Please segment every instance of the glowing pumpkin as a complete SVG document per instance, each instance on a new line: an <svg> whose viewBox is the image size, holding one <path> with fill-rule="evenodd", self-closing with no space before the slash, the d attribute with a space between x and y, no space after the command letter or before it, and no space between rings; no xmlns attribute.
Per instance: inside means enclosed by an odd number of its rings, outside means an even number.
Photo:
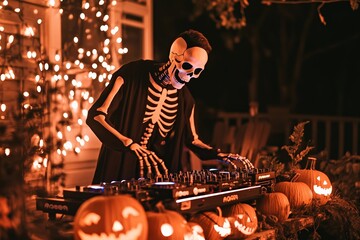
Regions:
<svg viewBox="0 0 360 240"><path fill-rule="evenodd" d="M204 231L205 239L211 240L224 239L230 235L232 234L231 223L229 222L233 221L233 219L229 217L223 217L222 215L222 211L218 206L217 209L218 213L213 212L209 211L198 213L191 217L190 221L198 224L202 227Z"/></svg>
<svg viewBox="0 0 360 240"><path fill-rule="evenodd" d="M238 203L236 204L235 204L223 207L222 212L223 210L223 216L232 217L233 217L232 226L234 230L234 234L230 237L233 238L237 239L246 237L252 234L256 231L258 225L258 221L255 210L251 205L243 203Z"/></svg>
<svg viewBox="0 0 360 240"><path fill-rule="evenodd" d="M116 239L121 240L134 239L143 240L147 239L148 233L148 225L144 207L135 199L128 195L116 195L112 196L95 196L85 201L79 208L74 219L74 232L75 240L105 240Z"/></svg>
<svg viewBox="0 0 360 240"><path fill-rule="evenodd" d="M326 204L329 199L332 192L332 185L330 180L326 174L320 171L316 170L315 171L316 158L312 157L309 157L306 165L305 169L303 169L295 170L295 172L300 174L299 178L296 180L299 182L303 182L309 186L313 194L313 198L318 200L320 204L321 205Z"/></svg>
<svg viewBox="0 0 360 240"><path fill-rule="evenodd" d="M307 205L311 203L313 198L313 194L309 186L306 184L302 182L294 182L299 175L295 175L297 177L290 182L283 181L285 182L279 182L275 184L275 188L273 189L277 192L280 192L286 195L289 201L291 209L297 208L303 205Z"/></svg>
<svg viewBox="0 0 360 240"><path fill-rule="evenodd" d="M290 212L290 204L288 199L285 194L284 194L280 192L273 192L269 193L265 193L263 196L256 200L256 209L260 212L265 215L273 215L277 217L279 222L283 222L288 219Z"/></svg>
<svg viewBox="0 0 360 240"><path fill-rule="evenodd" d="M187 222L185 218L179 213L175 211L165 209L162 204L157 204L157 212L153 211L147 211L146 214L149 225L150 223L148 234L148 239L160 240L165 239L184 239L186 232L187 227Z"/></svg>
<svg viewBox="0 0 360 240"><path fill-rule="evenodd" d="M192 222L188 222L187 225L186 232L184 238L184 240L205 240L204 230L203 229L199 224Z"/></svg>

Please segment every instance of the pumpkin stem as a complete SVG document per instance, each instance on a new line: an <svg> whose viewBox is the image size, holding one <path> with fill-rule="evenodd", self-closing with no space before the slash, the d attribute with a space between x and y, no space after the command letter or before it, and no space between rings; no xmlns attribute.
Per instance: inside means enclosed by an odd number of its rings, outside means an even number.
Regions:
<svg viewBox="0 0 360 240"><path fill-rule="evenodd" d="M158 202L158 204L157 202L155 206L159 213L160 212L165 212L166 208L165 210L165 207L161 201Z"/></svg>
<svg viewBox="0 0 360 240"><path fill-rule="evenodd" d="M220 207L216 207L218 214L219 217L222 217L222 209Z"/></svg>
<svg viewBox="0 0 360 240"><path fill-rule="evenodd" d="M307 163L305 169L314 170L316 169L316 160L318 160L314 157L308 157Z"/></svg>
<svg viewBox="0 0 360 240"><path fill-rule="evenodd" d="M291 178L290 182L296 182L300 176L302 174L298 173L294 173L296 174Z"/></svg>

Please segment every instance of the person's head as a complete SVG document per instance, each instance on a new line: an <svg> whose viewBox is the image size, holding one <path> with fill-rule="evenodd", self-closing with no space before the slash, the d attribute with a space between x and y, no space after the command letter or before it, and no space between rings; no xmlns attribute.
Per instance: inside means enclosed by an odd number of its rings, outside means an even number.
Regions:
<svg viewBox="0 0 360 240"><path fill-rule="evenodd" d="M201 33L195 30L191 29L181 33L175 40L172 44L170 49L169 58L171 65L168 72L172 86L177 89L181 89L185 84L191 80L191 78L198 78L201 73L204 69L208 59L208 55L212 49L206 37Z"/></svg>

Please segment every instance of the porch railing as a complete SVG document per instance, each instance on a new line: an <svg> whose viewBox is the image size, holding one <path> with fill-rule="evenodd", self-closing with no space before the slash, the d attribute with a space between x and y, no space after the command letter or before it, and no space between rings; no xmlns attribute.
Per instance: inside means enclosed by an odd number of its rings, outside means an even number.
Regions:
<svg viewBox="0 0 360 240"><path fill-rule="evenodd" d="M231 151L239 151L244 140L241 137L240 129L244 128L244 125L251 121L266 122L270 124L270 129L267 137L266 145L277 146L279 147L290 143L289 137L292 132L295 125L300 122L309 121L305 126L304 140L309 141L308 143L315 147L318 152L325 151L330 158L337 159L343 156L347 151L351 154L358 154L360 147L359 137L360 133L360 118L351 117L329 116L304 115L298 114L258 114L255 118L246 113L240 113L218 112L212 138L213 143L227 148Z"/></svg>

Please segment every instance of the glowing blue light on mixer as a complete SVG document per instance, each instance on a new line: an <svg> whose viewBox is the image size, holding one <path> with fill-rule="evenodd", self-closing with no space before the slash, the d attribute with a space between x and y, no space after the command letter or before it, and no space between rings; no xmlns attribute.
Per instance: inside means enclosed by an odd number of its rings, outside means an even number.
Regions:
<svg viewBox="0 0 360 240"><path fill-rule="evenodd" d="M87 188L94 189L102 189L105 187L98 185L88 185Z"/></svg>
<svg viewBox="0 0 360 240"><path fill-rule="evenodd" d="M163 186L166 185L173 185L176 183L174 182L157 182L153 184L156 185Z"/></svg>

